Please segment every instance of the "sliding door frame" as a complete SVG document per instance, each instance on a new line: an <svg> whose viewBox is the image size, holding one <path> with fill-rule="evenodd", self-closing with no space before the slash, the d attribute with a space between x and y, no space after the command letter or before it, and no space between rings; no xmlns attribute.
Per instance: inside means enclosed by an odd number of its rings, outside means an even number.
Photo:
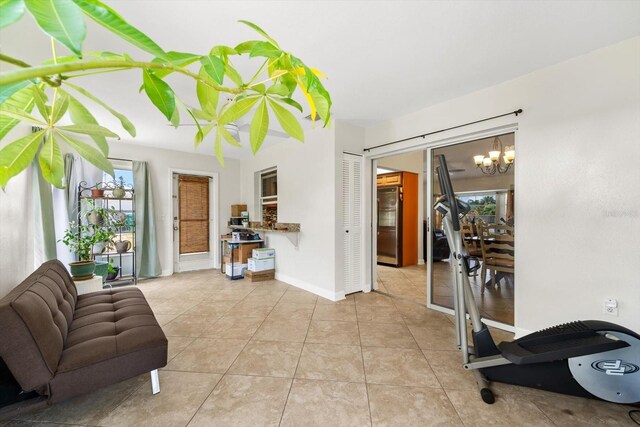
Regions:
<svg viewBox="0 0 640 427"><path fill-rule="evenodd" d="M376 170L377 160L386 157L412 152L427 151L427 167L426 192L421 209L428 207L429 214L425 217L428 225L425 238L427 242L432 242L432 209L429 202L433 199L433 176L431 172L433 168L432 150L449 146L497 136L508 133L514 133L514 138L517 142L518 123L509 123L500 126L481 128L477 131L446 136L430 141L423 138L416 138L414 144L400 148L394 148L390 146L375 150L375 152L365 152L365 159L371 161L371 183L372 187L370 203L368 207L372 219L370 232L371 246L371 273L373 290L377 289L376 271L377 263L375 225L377 220L376 197ZM437 305L432 302L432 245L427 243L427 281L425 285L426 295L426 306L431 309L448 314L454 315L453 309ZM482 319L487 325L511 332L515 332L515 316L513 326L487 319ZM514 181L517 187L517 167L514 171ZM516 304L517 289L514 289L514 308ZM514 196L518 199L518 191ZM516 201L515 208L519 205Z"/></svg>

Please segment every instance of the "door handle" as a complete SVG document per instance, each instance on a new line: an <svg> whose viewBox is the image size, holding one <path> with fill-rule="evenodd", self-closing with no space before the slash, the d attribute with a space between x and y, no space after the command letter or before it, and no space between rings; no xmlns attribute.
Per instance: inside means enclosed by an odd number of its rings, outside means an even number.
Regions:
<svg viewBox="0 0 640 427"><path fill-rule="evenodd" d="M178 226L174 225L173 228L174 231L178 231Z"/></svg>

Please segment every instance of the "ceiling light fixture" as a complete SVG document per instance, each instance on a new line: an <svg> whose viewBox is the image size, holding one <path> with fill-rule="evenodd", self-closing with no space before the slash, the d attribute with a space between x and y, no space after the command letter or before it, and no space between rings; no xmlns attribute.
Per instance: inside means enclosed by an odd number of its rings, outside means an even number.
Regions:
<svg viewBox="0 0 640 427"><path fill-rule="evenodd" d="M497 173L504 174L508 171L514 163L515 159L515 146L513 145L504 147L504 151L501 140L497 137L495 137L488 157L481 155L472 156L477 167L483 174L492 175Z"/></svg>

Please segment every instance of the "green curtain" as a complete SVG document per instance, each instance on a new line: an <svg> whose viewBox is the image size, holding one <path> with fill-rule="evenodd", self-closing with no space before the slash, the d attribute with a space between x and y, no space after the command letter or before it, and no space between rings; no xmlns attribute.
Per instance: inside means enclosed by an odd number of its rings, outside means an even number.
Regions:
<svg viewBox="0 0 640 427"><path fill-rule="evenodd" d="M53 200L51 186L44 178L39 167L34 163L38 161L34 159L33 172L33 183L34 209L36 232L36 241L40 241L42 248L42 262L57 258L55 227L53 207Z"/></svg>
<svg viewBox="0 0 640 427"><path fill-rule="evenodd" d="M158 254L155 215L151 182L147 162L143 161L132 161L132 167L134 186L136 218L136 256L136 274L138 278L149 277L158 277L161 273L161 267Z"/></svg>
<svg viewBox="0 0 640 427"><path fill-rule="evenodd" d="M64 155L65 181L65 186L64 190L65 194L65 199L69 221L77 221L77 217L76 212L78 200L77 187L74 170L74 155L69 153Z"/></svg>

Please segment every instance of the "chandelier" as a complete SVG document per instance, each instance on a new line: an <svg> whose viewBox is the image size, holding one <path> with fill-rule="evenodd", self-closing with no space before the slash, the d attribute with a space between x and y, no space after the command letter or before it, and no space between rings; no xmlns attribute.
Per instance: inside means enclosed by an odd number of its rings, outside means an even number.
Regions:
<svg viewBox="0 0 640 427"><path fill-rule="evenodd" d="M504 147L504 151L503 148L502 143L498 137L495 137L488 157L481 155L472 156L477 167L484 174L493 175L497 173L502 174L506 173L514 163L515 159L515 148L513 145Z"/></svg>

